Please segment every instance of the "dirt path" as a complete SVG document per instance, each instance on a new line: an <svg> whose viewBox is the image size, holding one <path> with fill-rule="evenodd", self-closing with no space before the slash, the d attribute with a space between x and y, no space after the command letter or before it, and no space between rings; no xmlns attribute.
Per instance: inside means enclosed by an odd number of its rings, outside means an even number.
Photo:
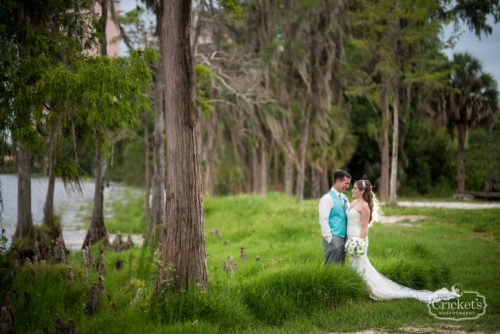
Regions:
<svg viewBox="0 0 500 334"><path fill-rule="evenodd" d="M389 216L384 216L380 217L379 222L383 224L393 224L403 226L421 226L421 224L414 224L415 222L426 219L426 216L420 215L407 216L401 215L393 215Z"/></svg>
<svg viewBox="0 0 500 334"><path fill-rule="evenodd" d="M398 201L398 206L413 207L433 207L442 208L463 209L467 210L474 209L485 209L500 208L500 203L477 203L455 202L431 201Z"/></svg>

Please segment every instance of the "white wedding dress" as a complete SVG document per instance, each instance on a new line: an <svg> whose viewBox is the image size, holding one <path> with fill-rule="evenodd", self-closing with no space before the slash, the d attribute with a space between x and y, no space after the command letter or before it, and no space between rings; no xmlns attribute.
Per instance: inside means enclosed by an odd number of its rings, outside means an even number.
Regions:
<svg viewBox="0 0 500 334"><path fill-rule="evenodd" d="M406 287L392 281L378 272L371 264L367 256L368 246L368 237L366 237L366 250L364 254L357 258L349 255L349 266L357 271L357 272L364 280L368 288L371 298L377 300L384 300L400 298L413 298L426 303L436 302L440 300L446 300L459 297L459 295L444 288L433 292L426 290L417 290ZM361 216L359 212L355 210L348 210L347 215L348 222L347 225L347 237L361 237Z"/></svg>

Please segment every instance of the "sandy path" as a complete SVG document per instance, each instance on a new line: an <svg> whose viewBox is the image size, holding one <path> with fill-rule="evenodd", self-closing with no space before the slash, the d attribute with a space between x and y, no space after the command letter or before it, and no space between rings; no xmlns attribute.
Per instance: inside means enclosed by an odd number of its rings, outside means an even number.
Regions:
<svg viewBox="0 0 500 334"><path fill-rule="evenodd" d="M472 209L485 209L500 208L500 203L476 203L454 202L427 201L398 201L398 206L413 207L434 207L441 208L464 209L468 210Z"/></svg>

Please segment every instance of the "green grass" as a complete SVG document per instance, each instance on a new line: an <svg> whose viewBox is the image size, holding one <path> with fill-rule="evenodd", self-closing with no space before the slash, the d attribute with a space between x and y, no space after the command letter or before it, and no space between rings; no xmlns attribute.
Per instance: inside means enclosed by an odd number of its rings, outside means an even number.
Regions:
<svg viewBox="0 0 500 334"><path fill-rule="evenodd" d="M346 265L323 267L323 252L317 215L317 200L308 200L297 204L292 197L272 193L265 196L243 195L204 199L208 261L209 285L205 290L194 287L188 291L173 294L159 300L152 298L152 289L155 282L157 254L146 248L137 248L120 254L125 261L125 268L117 272L113 267L118 253L106 252L105 292L102 296L102 304L96 315L87 315L84 311L86 296L92 282L97 280L96 271L91 272L87 283L81 283L81 252L70 252L69 261L75 274L75 281L65 285L66 265L52 265L36 268L36 276L25 266L13 282L18 295L14 299L16 314L16 329L18 333L40 333L44 326L51 327L56 312L66 323L69 318L74 319L78 333L284 333L322 333L336 331L356 331L373 328L385 331L398 331L405 326L441 328L452 325L464 330L496 331L500 322L500 293L497 282L500 265L500 246L498 242L498 227L500 223L500 210L442 210L430 208L385 208L385 214L421 214L427 217L419 226L404 226L376 223L370 230L369 256L372 263L381 273L398 282L414 288L433 290L458 283L463 284L464 289L476 291L486 296L488 307L485 315L474 321L451 322L438 320L429 315L425 304L414 300L373 301L369 298L363 281ZM231 254L239 265L232 276L223 271L223 262ZM134 219L142 219L142 212L129 207L130 215L116 221L127 225ZM130 304L140 286L142 293L136 306ZM239 260L240 246L245 246L247 261ZM32 301L25 306L24 290L32 294ZM484 231L473 231L487 221ZM217 227L220 237L210 232ZM117 228L121 231L127 230L117 223ZM141 206L139 201L131 206Z"/></svg>
<svg viewBox="0 0 500 334"><path fill-rule="evenodd" d="M478 233L480 237L494 239L498 241L500 240L500 209L468 210L436 208L410 207L392 207L388 206L384 208L384 215L425 215L428 221L438 224L452 224L458 226L471 233Z"/></svg>
<svg viewBox="0 0 500 334"><path fill-rule="evenodd" d="M130 234L138 234L145 233L149 223L143 219L144 213L144 192L141 191L139 197L135 196L136 192L134 188L126 187L123 201L119 201L111 202L111 217L105 219L105 223L108 233L115 233L119 231L123 234L125 233Z"/></svg>
<svg viewBox="0 0 500 334"><path fill-rule="evenodd" d="M123 234L144 234L149 224L150 223L144 220L144 192L132 187L125 187L124 198L114 199L105 203L105 216L111 215L105 219L105 225L108 233L115 233L119 231ZM93 203L90 203L80 206L80 212L76 217L88 217L83 225L78 227L81 229L88 229L90 225ZM140 197L136 195L140 193Z"/></svg>

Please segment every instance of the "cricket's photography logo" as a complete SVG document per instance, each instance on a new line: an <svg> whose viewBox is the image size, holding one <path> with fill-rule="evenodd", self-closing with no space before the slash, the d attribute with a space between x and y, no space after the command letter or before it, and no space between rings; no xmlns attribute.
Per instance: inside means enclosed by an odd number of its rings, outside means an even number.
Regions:
<svg viewBox="0 0 500 334"><path fill-rule="evenodd" d="M443 301L435 302L428 304L429 313L438 319L445 320L452 320L456 321L465 320L474 320L485 314L487 305L485 297L477 292L473 291L468 291L462 290L461 284L455 284L452 288L453 292L457 293L459 297L452 299Z"/></svg>

